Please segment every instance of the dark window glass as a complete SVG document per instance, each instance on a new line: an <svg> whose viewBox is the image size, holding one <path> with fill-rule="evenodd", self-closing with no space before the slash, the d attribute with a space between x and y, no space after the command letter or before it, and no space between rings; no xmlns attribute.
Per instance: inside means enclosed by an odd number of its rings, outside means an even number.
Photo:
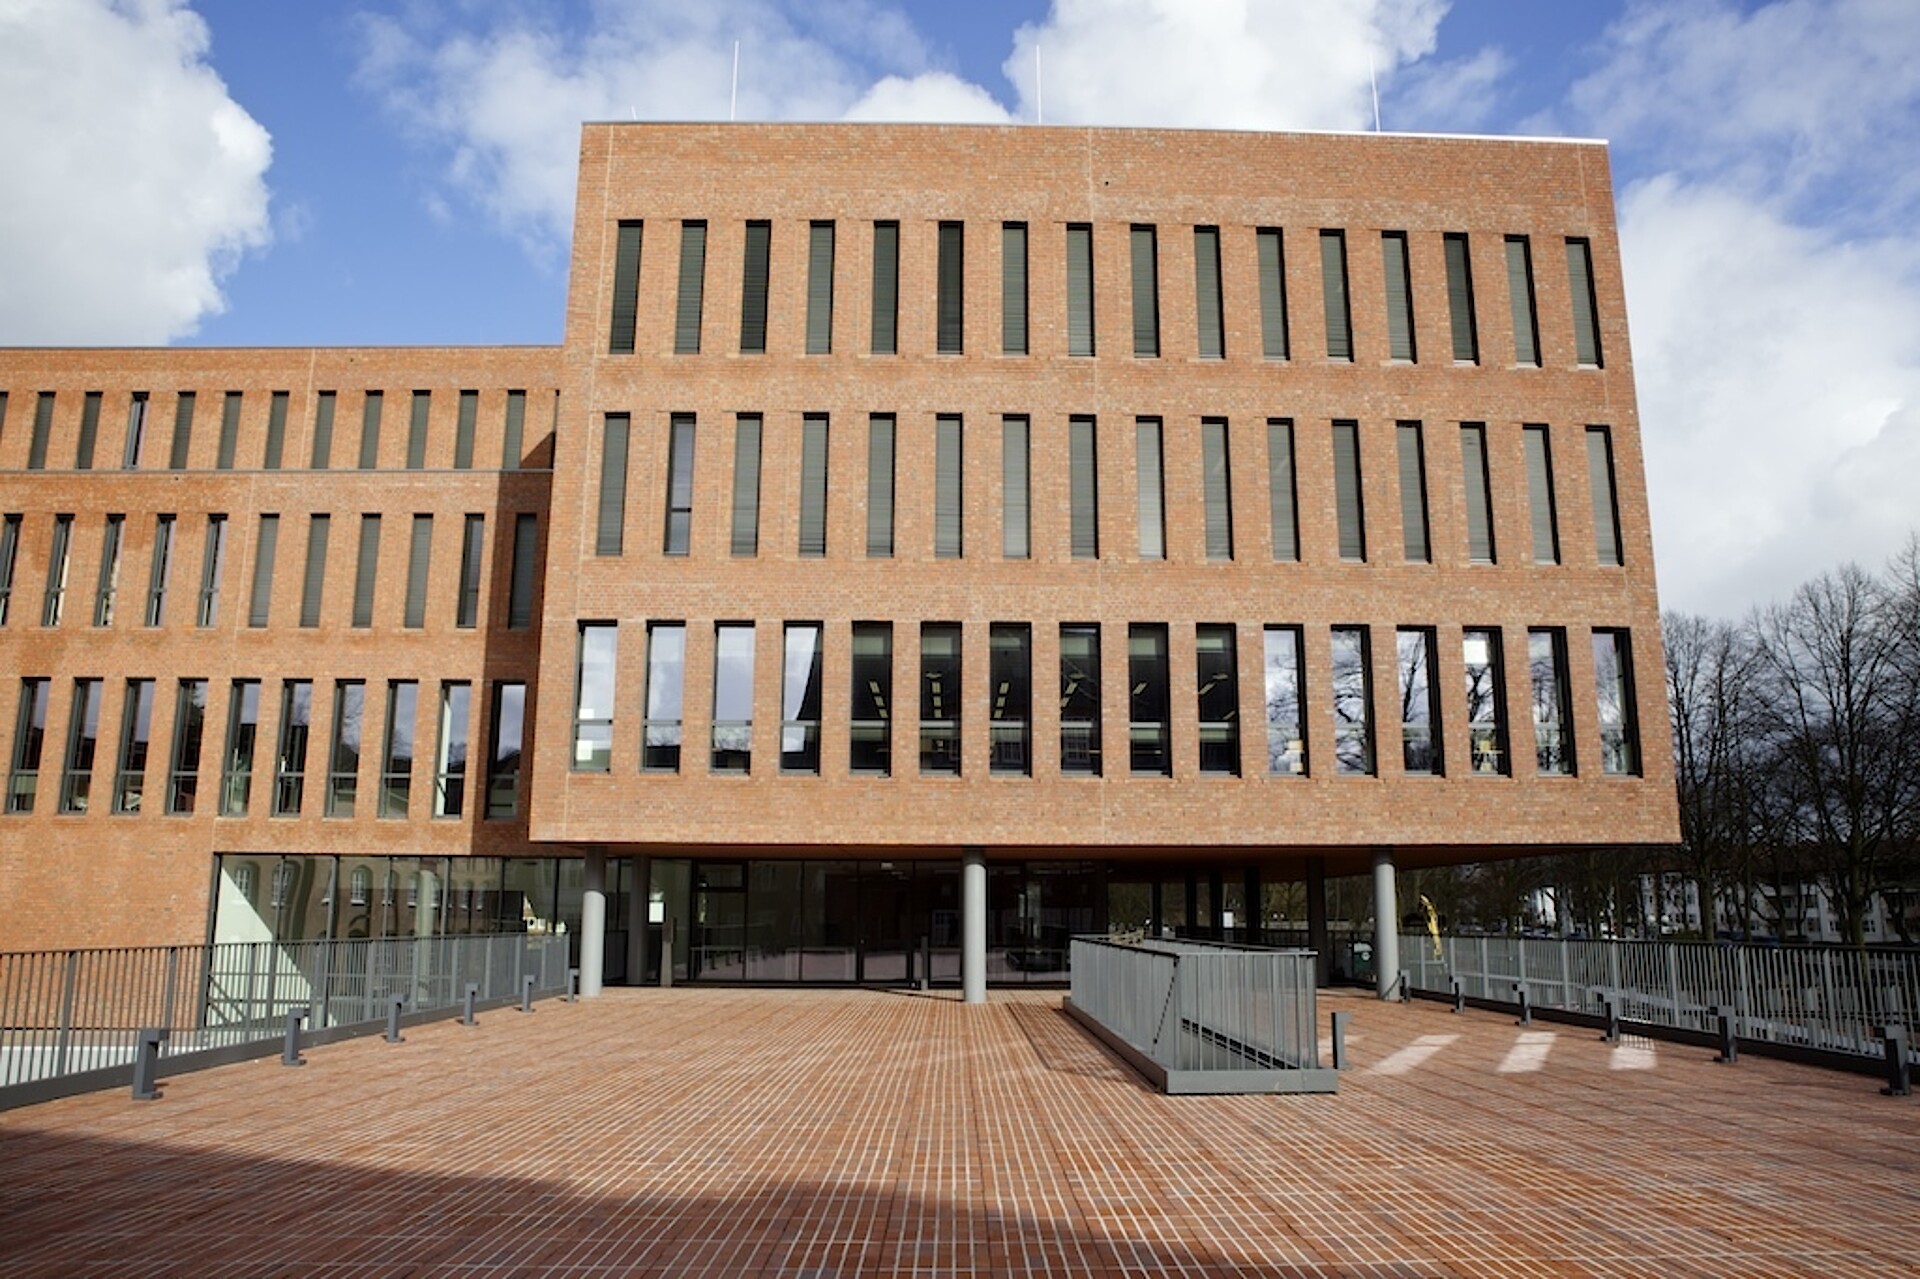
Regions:
<svg viewBox="0 0 1920 1279"><path fill-rule="evenodd" d="M1005 775L1029 775L1031 768L1032 673L1031 668L1031 628L1024 624L994 623L989 631L989 735L990 773Z"/></svg>
<svg viewBox="0 0 1920 1279"><path fill-rule="evenodd" d="M820 770L820 725L822 709L822 677L821 626L816 623L790 623L785 627L784 648L780 768L785 773L817 774Z"/></svg>
<svg viewBox="0 0 1920 1279"><path fill-rule="evenodd" d="M1335 729L1335 760L1337 773L1349 775L1366 775L1374 772L1369 635L1366 627L1334 627L1331 636L1332 670L1332 701Z"/></svg>
<svg viewBox="0 0 1920 1279"><path fill-rule="evenodd" d="M1528 653L1536 754L1535 760L1536 772L1545 775L1571 775L1574 771L1574 761L1569 694L1566 676L1565 635L1560 629L1538 629L1528 631Z"/></svg>
<svg viewBox="0 0 1920 1279"><path fill-rule="evenodd" d="M1500 631L1493 629L1466 629L1463 638L1463 667L1471 769L1475 774L1504 775L1509 771L1506 731L1505 694Z"/></svg>
<svg viewBox="0 0 1920 1279"><path fill-rule="evenodd" d="M1102 770L1100 627L1092 624L1063 624L1060 628L1060 672L1061 772L1069 774L1099 775Z"/></svg>
<svg viewBox="0 0 1920 1279"><path fill-rule="evenodd" d="M958 354L964 350L964 228L961 222L941 222L938 229L938 241L936 315L937 321L936 350L940 353Z"/></svg>
<svg viewBox="0 0 1920 1279"><path fill-rule="evenodd" d="M1171 775L1170 693L1166 626L1162 625L1134 624L1129 626L1129 723L1130 769L1134 774Z"/></svg>
<svg viewBox="0 0 1920 1279"><path fill-rule="evenodd" d="M921 627L920 716L920 770L922 774L961 774L961 629L958 624L926 623Z"/></svg>
<svg viewBox="0 0 1920 1279"><path fill-rule="evenodd" d="M891 770L891 716L893 705L892 664L892 627L888 623L856 623L852 627L852 671L849 769L853 772L887 776Z"/></svg>
<svg viewBox="0 0 1920 1279"><path fill-rule="evenodd" d="M1440 721L1437 702L1438 690L1433 675L1435 663L1436 637L1432 630L1408 628L1396 631L1396 651L1404 772L1419 775L1438 775L1444 772L1440 736L1436 729Z"/></svg>
<svg viewBox="0 0 1920 1279"><path fill-rule="evenodd" d="M1611 775L1634 775L1640 770L1630 640L1625 630L1596 629L1592 637L1598 724L1603 773Z"/></svg>
<svg viewBox="0 0 1920 1279"><path fill-rule="evenodd" d="M1002 349L1004 354L1023 355L1029 352L1028 317L1028 229L1026 223L1010 222L1002 225Z"/></svg>
<svg viewBox="0 0 1920 1279"><path fill-rule="evenodd" d="M1196 657L1199 769L1202 774L1238 776L1241 772L1236 632L1234 626L1200 624L1196 629Z"/></svg>

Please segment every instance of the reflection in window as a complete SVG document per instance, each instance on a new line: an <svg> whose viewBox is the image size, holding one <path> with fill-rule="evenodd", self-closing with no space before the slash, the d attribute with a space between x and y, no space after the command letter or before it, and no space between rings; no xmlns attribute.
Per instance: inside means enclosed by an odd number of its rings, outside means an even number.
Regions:
<svg viewBox="0 0 1920 1279"><path fill-rule="evenodd" d="M1574 772L1568 694L1565 677L1565 652L1564 631L1541 629L1528 632L1529 660L1537 772L1548 775L1567 775Z"/></svg>
<svg viewBox="0 0 1920 1279"><path fill-rule="evenodd" d="M573 771L604 772L610 769L617 642L617 625L610 623L581 623L579 630L579 652L577 669L574 747L571 766Z"/></svg>
<svg viewBox="0 0 1920 1279"><path fill-rule="evenodd" d="M383 752L381 798L379 815L384 818L406 818L409 810L413 763L418 690L418 681L390 681L387 707L385 748Z"/></svg>
<svg viewBox="0 0 1920 1279"><path fill-rule="evenodd" d="M244 817L248 811L258 726L260 680L235 680L232 685L228 727L223 767L219 812L221 816Z"/></svg>
<svg viewBox="0 0 1920 1279"><path fill-rule="evenodd" d="M1264 679L1269 773L1282 776L1305 775L1307 770L1302 694L1303 683L1300 632L1297 627L1271 626L1265 629Z"/></svg>
<svg viewBox="0 0 1920 1279"><path fill-rule="evenodd" d="M468 756L471 685L462 681L442 683L438 744L435 772L434 817L458 817L464 815Z"/></svg>
<svg viewBox="0 0 1920 1279"><path fill-rule="evenodd" d="M1134 774L1171 775L1170 731L1170 695L1168 665L1167 629L1164 625L1136 624L1129 626L1129 722L1130 768Z"/></svg>
<svg viewBox="0 0 1920 1279"><path fill-rule="evenodd" d="M363 725L365 688L363 681L336 681L331 745L329 753L326 816L334 818L352 818L355 813Z"/></svg>
<svg viewBox="0 0 1920 1279"><path fill-rule="evenodd" d="M1402 629L1395 633L1403 751L1402 769L1408 774L1435 775L1443 772L1441 746L1435 727L1437 721L1437 691L1432 678L1436 640L1434 632L1426 629Z"/></svg>
<svg viewBox="0 0 1920 1279"><path fill-rule="evenodd" d="M754 630L751 624L718 624L716 628L715 665L710 766L714 772L750 773L753 714Z"/></svg>
<svg viewBox="0 0 1920 1279"><path fill-rule="evenodd" d="M995 623L990 627L990 723L989 728L990 772L1005 775L1028 775L1031 768L1031 628L1024 624Z"/></svg>
<svg viewBox="0 0 1920 1279"><path fill-rule="evenodd" d="M1625 630L1594 630L1592 639L1599 728L1603 771L1612 775L1629 775L1637 773L1639 767L1629 637Z"/></svg>
<svg viewBox="0 0 1920 1279"><path fill-rule="evenodd" d="M820 725L822 698L821 626L816 623L788 624L785 630L782 701L781 768L783 772L817 774L820 770Z"/></svg>
<svg viewBox="0 0 1920 1279"><path fill-rule="evenodd" d="M526 685L518 681L499 681L494 684L489 731L487 818L505 819L517 816L517 791L523 747Z"/></svg>
<svg viewBox="0 0 1920 1279"><path fill-rule="evenodd" d="M165 811L169 814L185 815L194 813L208 688L208 681L199 679L182 679L178 687Z"/></svg>
<svg viewBox="0 0 1920 1279"><path fill-rule="evenodd" d="M684 623L651 623L648 632L648 658L645 718L643 724L642 769L677 773L681 757L685 643Z"/></svg>
<svg viewBox="0 0 1920 1279"><path fill-rule="evenodd" d="M1470 629L1464 632L1463 650L1467 717L1472 771L1477 774L1502 775L1508 772L1504 698L1504 682L1499 631L1489 629Z"/></svg>
<svg viewBox="0 0 1920 1279"><path fill-rule="evenodd" d="M1238 776L1240 772L1240 736L1238 710L1237 644L1233 625L1199 625L1196 631L1196 665L1200 772L1204 774Z"/></svg>
<svg viewBox="0 0 1920 1279"><path fill-rule="evenodd" d="M274 793L271 810L273 816L294 816L300 813L304 797L304 785L311 719L312 682L308 680L289 680L284 682L279 730Z"/></svg>
<svg viewBox="0 0 1920 1279"><path fill-rule="evenodd" d="M854 623L852 631L852 713L849 766L852 772L889 775L891 764L891 720L892 700L891 625L887 623Z"/></svg>
<svg viewBox="0 0 1920 1279"><path fill-rule="evenodd" d="M149 756L151 723L155 692L155 681L151 679L128 679L127 684L115 787L114 812L127 814L138 813L142 807L145 773Z"/></svg>
<svg viewBox="0 0 1920 1279"><path fill-rule="evenodd" d="M921 632L920 726L920 771L924 774L961 774L961 629L958 624L925 623Z"/></svg>
<svg viewBox="0 0 1920 1279"><path fill-rule="evenodd" d="M103 680L94 679L76 679L61 794L60 811L64 813L84 813L89 809L93 763L97 752L98 726Z"/></svg>
<svg viewBox="0 0 1920 1279"><path fill-rule="evenodd" d="M1335 627L1332 632L1332 695L1335 726L1335 752L1336 772L1347 775L1371 775L1374 771L1368 631L1366 627Z"/></svg>
<svg viewBox="0 0 1920 1279"><path fill-rule="evenodd" d="M1060 667L1061 769L1063 773L1099 776L1102 770L1100 627L1093 624L1063 624L1060 629Z"/></svg>

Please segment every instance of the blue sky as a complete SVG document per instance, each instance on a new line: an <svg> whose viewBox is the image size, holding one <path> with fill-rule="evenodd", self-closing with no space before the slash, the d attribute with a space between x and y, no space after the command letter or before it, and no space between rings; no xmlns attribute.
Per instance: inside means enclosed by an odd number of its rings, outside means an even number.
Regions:
<svg viewBox="0 0 1920 1279"><path fill-rule="evenodd" d="M1334 129L1371 127L1370 65L1388 130L1597 135L1611 140L1662 595L1669 606L1733 616L1848 558L1877 567L1920 519L1920 95L1920 1L1876 0L921 0L377 0L332 4L215 0L0 0L0 170L13 178L0 209L0 343L226 345L552 343L560 339L574 152L580 118L725 118L734 40L741 45L741 118L1034 119L1033 48L1041 49L1048 123Z"/></svg>

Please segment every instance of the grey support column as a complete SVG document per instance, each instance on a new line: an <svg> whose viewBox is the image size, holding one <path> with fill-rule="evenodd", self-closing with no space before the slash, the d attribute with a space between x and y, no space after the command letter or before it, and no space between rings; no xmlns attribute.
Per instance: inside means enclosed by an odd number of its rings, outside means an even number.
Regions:
<svg viewBox="0 0 1920 1279"><path fill-rule="evenodd" d="M580 947L580 995L584 998L596 997L602 992L606 925L606 856L602 850L586 853L585 862Z"/></svg>
<svg viewBox="0 0 1920 1279"><path fill-rule="evenodd" d="M1395 988L1399 974L1398 939L1398 913L1394 866L1391 849L1375 849L1373 861L1375 922L1374 959L1377 993L1382 998L1397 998L1399 993Z"/></svg>
<svg viewBox="0 0 1920 1279"><path fill-rule="evenodd" d="M961 890L962 982L964 1003L983 1004L986 998L987 874L983 850L975 846L964 849Z"/></svg>
<svg viewBox="0 0 1920 1279"><path fill-rule="evenodd" d="M1330 943L1328 927L1325 864L1324 857L1315 856L1307 858L1305 887L1308 948L1316 952L1316 984L1323 987L1329 985L1331 968Z"/></svg>
<svg viewBox="0 0 1920 1279"><path fill-rule="evenodd" d="M650 923L650 889L651 861L648 856L630 858L630 885L627 930L627 984L631 986L643 985L646 980Z"/></svg>

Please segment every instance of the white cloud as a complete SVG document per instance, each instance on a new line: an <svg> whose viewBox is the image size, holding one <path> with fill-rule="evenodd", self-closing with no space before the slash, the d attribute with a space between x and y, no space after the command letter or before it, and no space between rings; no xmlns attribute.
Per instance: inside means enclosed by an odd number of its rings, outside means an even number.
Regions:
<svg viewBox="0 0 1920 1279"><path fill-rule="evenodd" d="M981 87L946 72L926 72L914 77L887 76L878 82L844 113L844 119L856 121L972 123L1009 123L1013 117Z"/></svg>
<svg viewBox="0 0 1920 1279"><path fill-rule="evenodd" d="M265 173L272 157L269 135L232 98L208 63L208 32L202 20L175 0L9 0L0 6L0 166L7 179L0 208L0 342L46 344L152 344L183 336L225 306L219 285L243 252L264 246L271 238Z"/></svg>

